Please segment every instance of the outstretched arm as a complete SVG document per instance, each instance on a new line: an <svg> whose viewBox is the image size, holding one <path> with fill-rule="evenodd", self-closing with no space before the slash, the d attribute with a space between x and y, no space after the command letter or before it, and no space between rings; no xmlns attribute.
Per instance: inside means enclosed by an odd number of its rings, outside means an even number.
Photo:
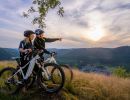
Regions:
<svg viewBox="0 0 130 100"><path fill-rule="evenodd" d="M59 40L60 42L61 40L61 38L45 38L45 42L54 42Z"/></svg>

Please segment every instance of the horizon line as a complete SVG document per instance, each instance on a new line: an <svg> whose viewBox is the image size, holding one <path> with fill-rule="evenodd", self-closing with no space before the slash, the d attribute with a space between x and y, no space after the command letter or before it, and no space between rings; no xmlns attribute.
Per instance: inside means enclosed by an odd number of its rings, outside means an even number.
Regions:
<svg viewBox="0 0 130 100"><path fill-rule="evenodd" d="M125 45L123 46L111 47L83 47L71 48L45 48L48 49L83 49L96 48L108 48L109 49L122 47L130 47L129 45ZM19 49L17 48L12 48L0 47L0 48L9 49Z"/></svg>

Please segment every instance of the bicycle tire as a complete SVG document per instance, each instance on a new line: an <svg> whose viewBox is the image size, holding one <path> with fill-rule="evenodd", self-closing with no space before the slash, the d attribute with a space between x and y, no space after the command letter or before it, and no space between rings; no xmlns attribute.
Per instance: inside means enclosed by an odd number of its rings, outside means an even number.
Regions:
<svg viewBox="0 0 130 100"><path fill-rule="evenodd" d="M9 71L10 73L11 71L11 75L9 77L15 73L16 71L16 69L11 67L7 67L3 69L0 71L0 78L2 81L2 76L5 78L3 75L4 75L4 73ZM17 88L11 91L8 91L11 89L10 86L9 85L11 84L7 83L4 82L3 85L6 85L4 86L8 85L7 89L8 88L10 88L10 89L6 91L6 94L14 94L16 91L18 87L19 86L15 85L16 87ZM2 92L2 85L0 89L2 93L3 91L4 93L4 89ZM12 80L13 82L13 77ZM7 87L3 87L5 88ZM0 80L0 82L1 82L1 81Z"/></svg>
<svg viewBox="0 0 130 100"><path fill-rule="evenodd" d="M56 93L60 91L63 87L65 82L65 78L64 71L56 64L52 63L48 63L43 66L46 68L49 66L53 66L56 70L57 68L61 74L62 81L61 82L59 87L55 89L49 89L45 88L44 84L43 86L42 76L41 73L43 72L40 72L37 79L38 79L38 83L41 88L47 93ZM51 77L52 79L52 74L53 74L51 70ZM51 81L52 81L52 80L51 79Z"/></svg>
<svg viewBox="0 0 130 100"><path fill-rule="evenodd" d="M72 82L74 75L72 70L70 66L66 64L60 64L62 65L58 65L64 68L67 68L69 70L70 74L70 80L67 82ZM65 72L64 71L64 73L65 73Z"/></svg>

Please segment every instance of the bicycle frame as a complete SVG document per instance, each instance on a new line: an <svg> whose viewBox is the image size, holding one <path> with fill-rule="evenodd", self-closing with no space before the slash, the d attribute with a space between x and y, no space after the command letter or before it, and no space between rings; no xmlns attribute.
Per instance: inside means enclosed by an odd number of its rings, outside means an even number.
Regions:
<svg viewBox="0 0 130 100"><path fill-rule="evenodd" d="M46 63L51 63L58 64L54 56L55 55L50 55L52 56L48 58L43 62ZM46 69L48 76L49 74L49 72L47 68ZM60 72L58 70L58 74L61 76Z"/></svg>
<svg viewBox="0 0 130 100"><path fill-rule="evenodd" d="M28 79L30 75L31 75L33 70L35 66L36 63L40 69L41 68L43 70L42 75L44 74L47 79L51 78L50 77L50 74L48 69L46 68L43 67L45 66L42 66L36 61L41 58L38 54L35 56L35 57L30 60L27 64L22 67L19 68L12 76L7 79L9 80L10 79L19 73L21 73L22 77L24 80ZM44 65L46 63L53 63L57 64L56 60L55 60L54 56L52 56L48 58L44 61ZM27 67L28 65L28 68L26 74L24 74L23 69Z"/></svg>
<svg viewBox="0 0 130 100"><path fill-rule="evenodd" d="M35 64L37 64L37 60L40 59L40 56L39 55L37 55L28 62L27 64L22 67L21 67L17 70L17 72L15 72L11 77L7 78L10 79L19 73L21 73L24 80L25 79L25 80L28 79L29 76L32 74L32 71L33 71ZM28 68L26 74L23 73L23 69L26 68L28 66ZM29 65L29 66L28 65Z"/></svg>
<svg viewBox="0 0 130 100"><path fill-rule="evenodd" d="M48 58L43 62L46 63L53 63L58 64L54 56L52 54L52 56Z"/></svg>

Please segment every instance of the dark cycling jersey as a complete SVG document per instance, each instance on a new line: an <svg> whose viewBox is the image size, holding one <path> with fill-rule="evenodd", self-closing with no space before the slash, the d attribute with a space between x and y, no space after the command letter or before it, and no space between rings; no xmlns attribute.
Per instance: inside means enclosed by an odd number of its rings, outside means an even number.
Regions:
<svg viewBox="0 0 130 100"><path fill-rule="evenodd" d="M50 54L50 52L45 49L45 42L53 42L59 40L58 38L40 38L36 37L34 41L34 47L35 49L39 49L42 50L40 49L44 50L44 53Z"/></svg>
<svg viewBox="0 0 130 100"><path fill-rule="evenodd" d="M28 43L24 40L20 42L19 49L21 48L24 49L33 49L33 47L32 42L28 42ZM30 52L30 55L27 51L26 53L20 52L21 61L22 61L26 62L30 60L31 56L32 56ZM27 55L28 55L28 56L27 57Z"/></svg>
<svg viewBox="0 0 130 100"><path fill-rule="evenodd" d="M21 67L22 67L27 64L30 60L32 56L32 54L27 52L25 54L24 52L20 52L20 60L21 64L20 62ZM31 41L27 43L24 39L23 41L20 42L19 49L21 48L24 49L32 49L33 47L32 42ZM24 74L26 74L27 68L28 70L28 66L23 69Z"/></svg>
<svg viewBox="0 0 130 100"><path fill-rule="evenodd" d="M23 39L20 43L19 48L28 49L32 48L32 42L25 43L27 42L24 40Z"/></svg>

